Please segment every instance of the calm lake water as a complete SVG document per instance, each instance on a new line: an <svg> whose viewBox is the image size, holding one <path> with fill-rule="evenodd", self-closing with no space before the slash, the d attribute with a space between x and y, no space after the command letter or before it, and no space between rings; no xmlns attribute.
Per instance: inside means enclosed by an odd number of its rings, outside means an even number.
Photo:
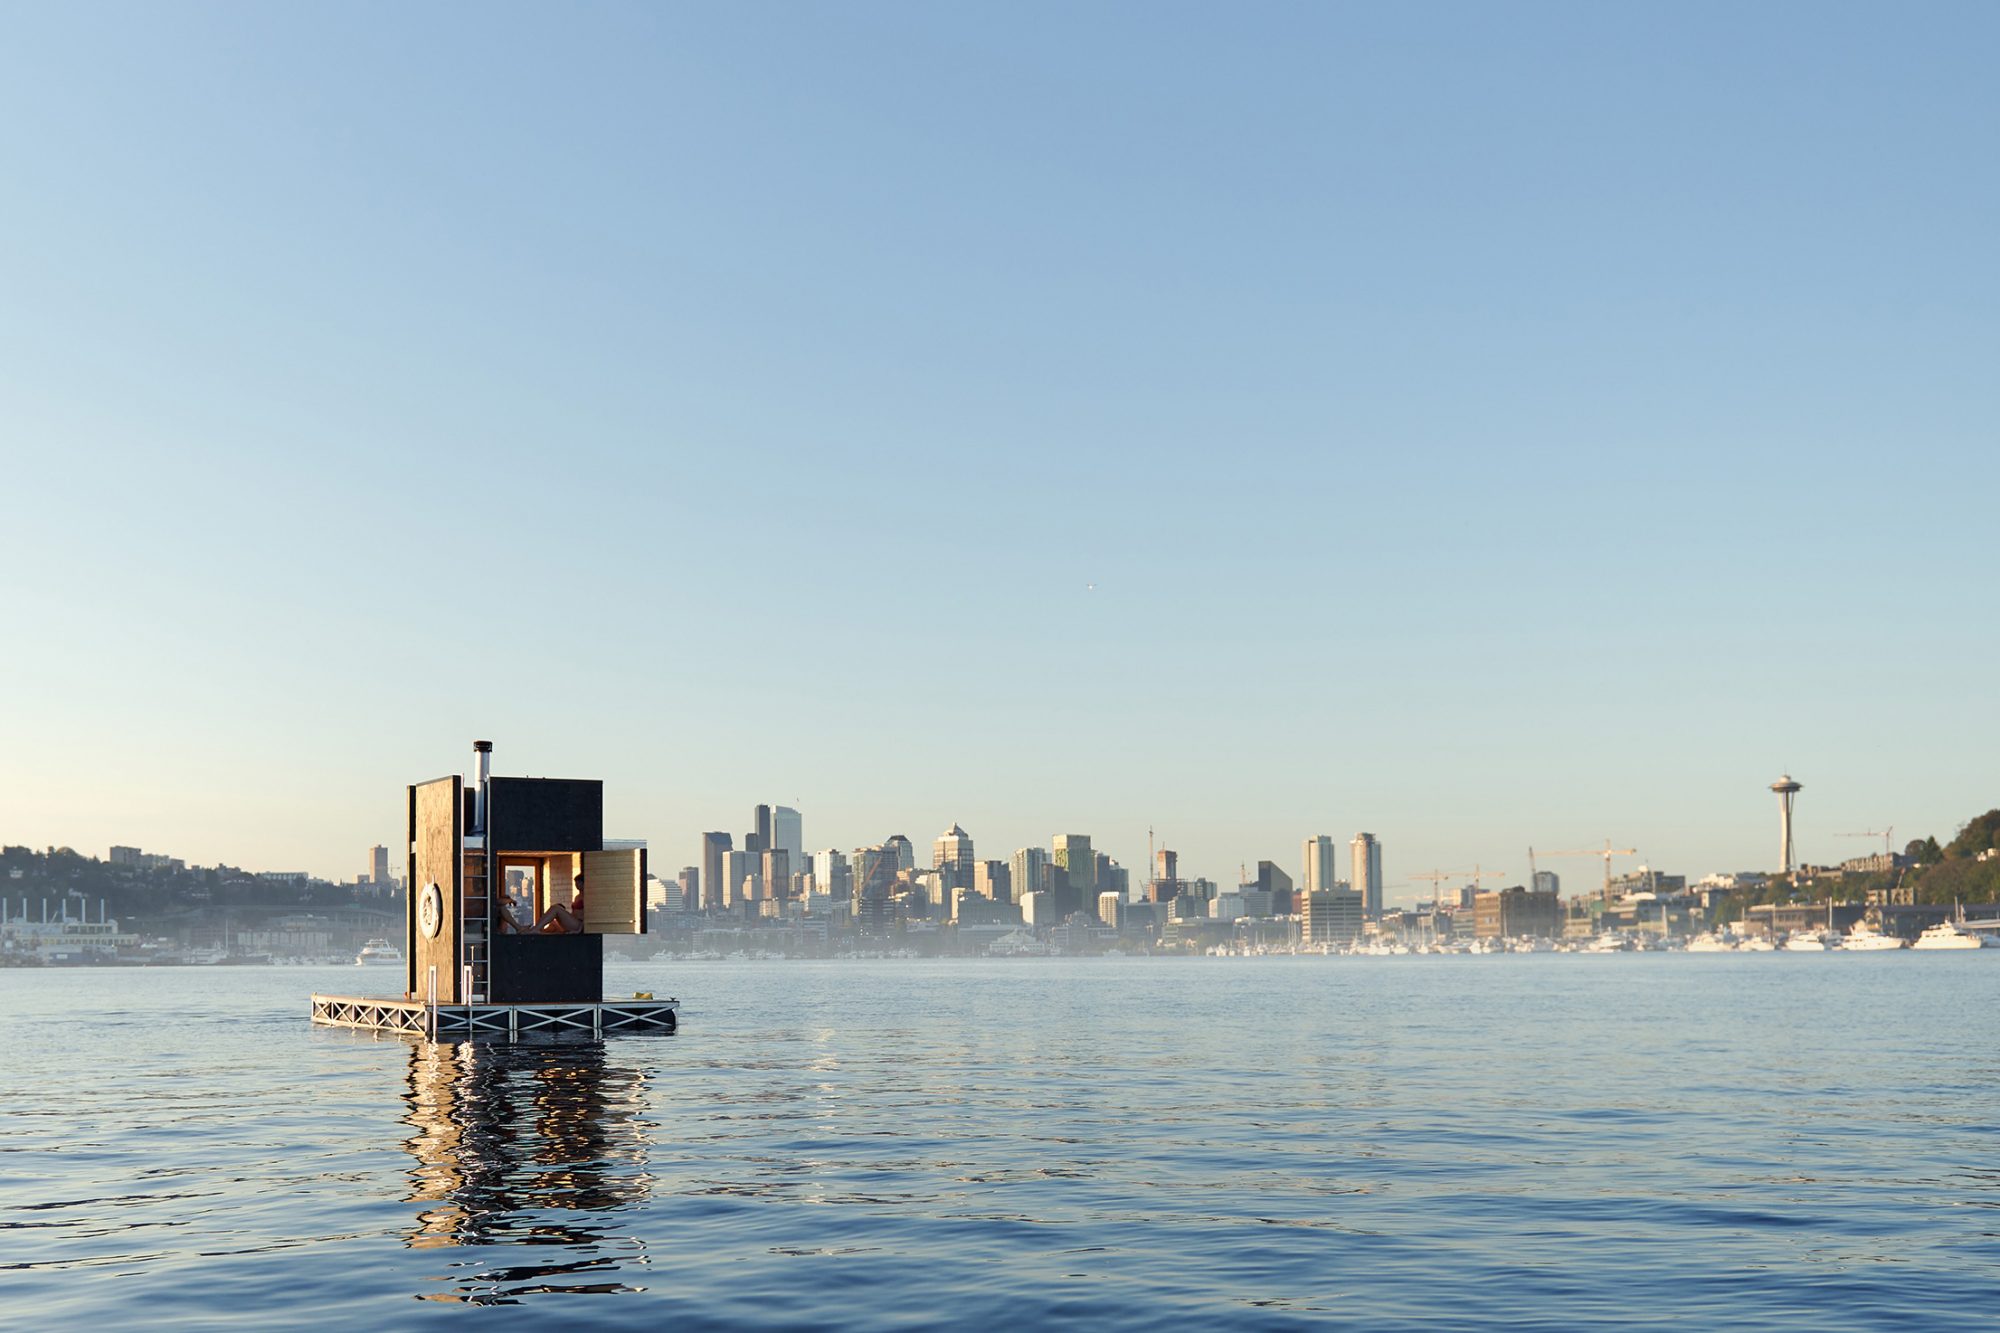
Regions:
<svg viewBox="0 0 2000 1333"><path fill-rule="evenodd" d="M609 994L648 988L684 1000L680 1034L522 1047L441 1045L310 1028L306 995L394 981L393 970L290 968L0 973L0 1324L399 1327L490 1304L489 1317L626 1327L1086 1321L1092 1325L1349 1323L1358 1326L1990 1327L2000 1315L2000 1052L1992 1041L2000 951L1955 954L644 964L610 968Z"/></svg>

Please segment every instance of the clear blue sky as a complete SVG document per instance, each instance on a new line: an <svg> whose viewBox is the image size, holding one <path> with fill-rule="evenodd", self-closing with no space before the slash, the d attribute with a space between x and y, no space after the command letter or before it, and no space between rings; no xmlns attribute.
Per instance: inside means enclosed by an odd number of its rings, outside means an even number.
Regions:
<svg viewBox="0 0 2000 1333"><path fill-rule="evenodd" d="M1376 831L1392 883L1432 866L1525 869L1524 849L1615 839L1687 874L1771 863L1779 769L1800 777L1801 853L1822 860L1866 849L1845 830L1939 833L2000 800L1993 721L2000 333L1995 5L168 5L9 5L0 42L0 436L7 643L0 659L0 838L353 875L367 842L394 840L403 783L459 768L475 735L495 739L500 771L606 777L616 832L652 838L659 868L692 861L699 829L743 829L756 799L798 804L810 846L931 837L957 819L987 856L1074 830L1136 867L1151 822L1193 872L1223 880L1261 855L1295 867L1303 836Z"/></svg>

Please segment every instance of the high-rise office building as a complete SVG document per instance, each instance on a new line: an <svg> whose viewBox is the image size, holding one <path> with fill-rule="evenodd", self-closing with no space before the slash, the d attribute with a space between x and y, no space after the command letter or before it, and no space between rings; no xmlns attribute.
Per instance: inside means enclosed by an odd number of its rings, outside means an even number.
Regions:
<svg viewBox="0 0 2000 1333"><path fill-rule="evenodd" d="M853 895L850 869L847 857L837 849L827 848L813 853L812 868L816 892L827 895L835 901L849 901Z"/></svg>
<svg viewBox="0 0 2000 1333"><path fill-rule="evenodd" d="M1306 948L1350 943L1362 933L1364 918L1363 894L1354 890L1337 888L1317 891L1301 889L1301 942Z"/></svg>
<svg viewBox="0 0 2000 1333"><path fill-rule="evenodd" d="M802 818L799 811L788 807L778 806L772 810L770 847L783 849L788 852L791 865L795 872L805 865L805 852L802 833Z"/></svg>
<svg viewBox="0 0 2000 1333"><path fill-rule="evenodd" d="M690 910L717 911L726 906L729 900L728 886L730 881L726 874L723 858L732 848L732 835L727 832L710 831L702 833L701 880L703 895Z"/></svg>
<svg viewBox="0 0 2000 1333"><path fill-rule="evenodd" d="M915 858L913 845L907 837L901 834L896 834L887 839L883 845L894 852L896 862L895 867L898 873L912 871L915 867Z"/></svg>
<svg viewBox="0 0 2000 1333"><path fill-rule="evenodd" d="M773 846L764 852L761 859L761 876L767 896L782 899L789 898L792 872L789 853L785 848Z"/></svg>
<svg viewBox="0 0 2000 1333"><path fill-rule="evenodd" d="M1096 888L1100 896L1106 892L1115 892L1123 899L1129 897L1130 878L1128 869L1106 854L1099 851L1096 855Z"/></svg>
<svg viewBox="0 0 2000 1333"><path fill-rule="evenodd" d="M895 893L898 870L898 851L888 844L855 849L852 865L852 881L855 900L874 899L887 900Z"/></svg>
<svg viewBox="0 0 2000 1333"><path fill-rule="evenodd" d="M1258 863L1256 886L1260 894L1267 895L1268 910L1272 915L1283 916L1292 914L1298 910L1293 882L1290 876L1273 862L1261 859Z"/></svg>
<svg viewBox="0 0 2000 1333"><path fill-rule="evenodd" d="M726 848L721 854L718 872L720 892L711 884L709 900L723 910L741 911L746 898L745 882L750 876L751 858L747 852Z"/></svg>
<svg viewBox="0 0 2000 1333"><path fill-rule="evenodd" d="M1052 862L1068 871L1069 889L1082 901L1094 901L1097 890L1096 877L1097 866L1095 853L1088 835L1072 834L1058 834L1053 837Z"/></svg>
<svg viewBox="0 0 2000 1333"><path fill-rule="evenodd" d="M1303 846L1303 868L1298 887L1302 894L1332 890L1338 878L1332 839L1325 834L1305 839Z"/></svg>
<svg viewBox="0 0 2000 1333"><path fill-rule="evenodd" d="M973 888L975 892L996 902L1009 903L1013 901L1012 878L1008 863L996 860L983 860L975 863Z"/></svg>
<svg viewBox="0 0 2000 1333"><path fill-rule="evenodd" d="M700 899L699 889L701 881L701 873L698 867L688 866L682 868L677 877L680 900L679 910L685 912L693 912L697 910Z"/></svg>
<svg viewBox="0 0 2000 1333"><path fill-rule="evenodd" d="M1103 925L1116 929L1122 926L1124 909L1126 905L1124 894L1113 891L1103 891L1098 896L1096 906L1096 916Z"/></svg>
<svg viewBox="0 0 2000 1333"><path fill-rule="evenodd" d="M1533 875L1533 881L1531 888L1538 893L1559 894L1560 886L1559 876L1556 872L1544 870L1536 870Z"/></svg>
<svg viewBox="0 0 2000 1333"><path fill-rule="evenodd" d="M771 846L771 807L765 804L759 804L754 807L752 829L745 835L744 852L755 858L761 858L762 853Z"/></svg>
<svg viewBox="0 0 2000 1333"><path fill-rule="evenodd" d="M390 879L388 852L386 846L377 845L369 849L370 882L379 887L387 885Z"/></svg>
<svg viewBox="0 0 2000 1333"><path fill-rule="evenodd" d="M1380 844L1370 832L1360 832L1350 843L1352 887L1363 895L1363 910L1368 919L1379 919L1383 911L1382 897L1383 883Z"/></svg>
<svg viewBox="0 0 2000 1333"><path fill-rule="evenodd" d="M943 872L945 885L952 888L970 887L973 882L975 861L973 840L955 823L934 841L933 869Z"/></svg>
<svg viewBox="0 0 2000 1333"><path fill-rule="evenodd" d="M1040 847L1019 848L1011 857L1010 874L1012 900L1018 903L1029 893L1045 890L1048 877L1048 853Z"/></svg>

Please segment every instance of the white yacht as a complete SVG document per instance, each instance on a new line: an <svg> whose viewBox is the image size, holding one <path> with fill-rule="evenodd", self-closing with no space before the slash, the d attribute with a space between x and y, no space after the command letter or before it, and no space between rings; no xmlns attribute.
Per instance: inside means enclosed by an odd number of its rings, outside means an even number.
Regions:
<svg viewBox="0 0 2000 1333"><path fill-rule="evenodd" d="M368 940L356 957L355 964L361 966L384 965L402 965L405 960L400 948L383 939Z"/></svg>
<svg viewBox="0 0 2000 1333"><path fill-rule="evenodd" d="M1982 948L1986 941L1979 935L1966 930L1954 922L1944 921L1928 927L1923 931L1912 947L1919 950L1973 949Z"/></svg>
<svg viewBox="0 0 2000 1333"><path fill-rule="evenodd" d="M1818 929L1790 933L1783 945L1785 951L1809 952L1823 952L1838 945L1838 937Z"/></svg>
<svg viewBox="0 0 2000 1333"><path fill-rule="evenodd" d="M1759 935L1752 935L1746 937L1738 947L1740 951L1755 952L1775 951L1776 945L1769 936Z"/></svg>
<svg viewBox="0 0 2000 1333"><path fill-rule="evenodd" d="M1895 950L1908 947L1908 941L1899 936L1884 934L1863 923L1857 924L1847 937L1843 946L1848 951L1868 951Z"/></svg>
<svg viewBox="0 0 2000 1333"><path fill-rule="evenodd" d="M1686 952L1729 952L1735 950L1735 946L1724 936L1713 933L1704 933L1689 940L1686 946Z"/></svg>

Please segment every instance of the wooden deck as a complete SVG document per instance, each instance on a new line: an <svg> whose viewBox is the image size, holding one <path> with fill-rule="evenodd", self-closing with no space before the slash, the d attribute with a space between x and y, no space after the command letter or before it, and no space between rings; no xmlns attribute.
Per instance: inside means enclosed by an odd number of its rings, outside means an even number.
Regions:
<svg viewBox="0 0 2000 1333"><path fill-rule="evenodd" d="M525 1036L570 1034L596 1037L627 1033L673 1033L677 1028L677 1000L634 1000L576 1003L436 1005L398 998L314 994L311 998L311 1021L318 1025L422 1036L430 1039L483 1037L518 1040Z"/></svg>

